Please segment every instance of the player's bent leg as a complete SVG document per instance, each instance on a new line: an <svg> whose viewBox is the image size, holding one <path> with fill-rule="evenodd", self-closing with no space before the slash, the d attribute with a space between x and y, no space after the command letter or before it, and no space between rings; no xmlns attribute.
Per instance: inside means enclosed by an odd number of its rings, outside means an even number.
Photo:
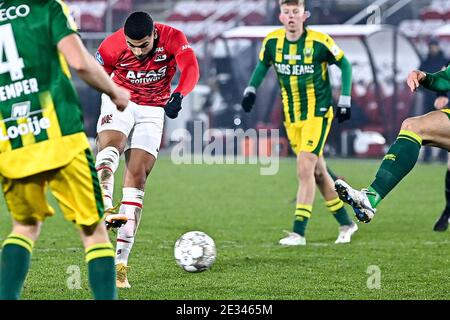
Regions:
<svg viewBox="0 0 450 320"><path fill-rule="evenodd" d="M122 112L118 111L115 105L107 95L103 94L102 98L101 113L97 123L97 141L99 153L97 156L97 161L96 165L100 179L101 185L103 190L105 206L107 211L105 216L114 213L112 195L113 197L114 175L115 169L118 165L118 156L123 153L128 137L135 124L135 111L138 107L135 103L130 102L127 108ZM120 225L123 221L119 220L116 222ZM107 221L108 226L110 226L109 222Z"/></svg>
<svg viewBox="0 0 450 320"><path fill-rule="evenodd" d="M339 232L335 243L338 244L350 243L352 235L358 230L357 224L353 222L348 215L343 202L338 196L337 192L335 191L333 178L329 175L324 158L320 156L315 171L315 177L316 183L321 193L325 200L328 209L339 224Z"/></svg>
<svg viewBox="0 0 450 320"><path fill-rule="evenodd" d="M450 150L450 122L447 114L440 111L436 111L420 117L409 118L404 121L401 130L397 139L384 158L378 171L375 180L368 189L360 192L352 188L347 184L341 181L336 181L336 187L341 199L353 206L358 219L368 223L373 217L376 208L379 204L413 168L417 161L422 144L435 146Z"/></svg>
<svg viewBox="0 0 450 320"><path fill-rule="evenodd" d="M422 139L423 145L434 146L450 151L450 115L449 110L444 110L449 112L438 111L434 111L422 116L410 118L406 119L402 124L401 130L411 131L417 134Z"/></svg>
<svg viewBox="0 0 450 320"><path fill-rule="evenodd" d="M401 130L395 143L391 146L382 163L376 175L376 178L369 188L370 192L375 193L375 195L369 195L369 199L373 208L376 208L382 199L395 188L400 181L412 170L417 162L421 145L431 145L440 147L446 149L450 149L450 121L447 115L440 111L435 111L419 117L409 118L403 122Z"/></svg>
<svg viewBox="0 0 450 320"><path fill-rule="evenodd" d="M119 131L107 130L99 133L97 140L99 152L97 154L95 166L100 179L100 183L103 193L103 198L106 211L107 210L113 207L114 176L115 172L119 166L120 156L123 152L127 138L125 134Z"/></svg>
<svg viewBox="0 0 450 320"><path fill-rule="evenodd" d="M117 291L115 282L116 276L114 262L114 249L108 237L105 224L100 221L99 222L90 226L81 226L80 234L85 250L85 260L88 266L88 274L90 286L95 300L113 300L117 299Z"/></svg>
<svg viewBox="0 0 450 320"><path fill-rule="evenodd" d="M26 223L13 220L13 230L4 241L2 245L0 276L0 300L18 300L20 297L21 291L30 266L31 256L35 242L38 238L41 228L42 222L34 219L30 219Z"/></svg>

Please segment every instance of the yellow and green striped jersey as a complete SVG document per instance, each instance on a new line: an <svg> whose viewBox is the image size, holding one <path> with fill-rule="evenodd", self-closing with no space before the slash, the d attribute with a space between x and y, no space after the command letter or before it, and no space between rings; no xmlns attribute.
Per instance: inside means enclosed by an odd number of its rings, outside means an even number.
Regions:
<svg viewBox="0 0 450 320"><path fill-rule="evenodd" d="M280 84L286 122L291 123L306 120L315 116L323 116L329 112L332 104L332 94L328 70L328 65L338 62L344 57L344 53L329 35L311 29L306 27L304 33L298 41L292 42L286 39L286 32L284 28L273 31L264 40L259 57L260 62L268 66L274 66Z"/></svg>
<svg viewBox="0 0 450 320"><path fill-rule="evenodd" d="M57 45L61 39L76 32L76 25L70 17L68 6L61 1L26 0L0 0L0 9L4 14L0 15L0 175L10 178L21 178L66 165L80 152L89 146L84 131L81 107L76 93L71 82L71 75L65 59L57 50Z"/></svg>

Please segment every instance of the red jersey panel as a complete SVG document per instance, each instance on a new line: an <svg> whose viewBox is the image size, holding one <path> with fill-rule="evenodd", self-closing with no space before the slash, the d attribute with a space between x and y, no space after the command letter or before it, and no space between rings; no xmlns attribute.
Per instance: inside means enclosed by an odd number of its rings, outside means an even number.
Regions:
<svg viewBox="0 0 450 320"><path fill-rule="evenodd" d="M105 39L101 44L96 54L96 59L104 68L108 74L113 74L112 78L115 83L129 90L131 95L131 101L139 105L160 106L165 106L171 94L171 82L176 72L176 64L175 57L180 54L192 49L189 44L184 34L179 30L163 24L155 23L157 37L154 44L156 48L153 51L146 59L139 61L134 55L127 45L123 28L120 29Z"/></svg>

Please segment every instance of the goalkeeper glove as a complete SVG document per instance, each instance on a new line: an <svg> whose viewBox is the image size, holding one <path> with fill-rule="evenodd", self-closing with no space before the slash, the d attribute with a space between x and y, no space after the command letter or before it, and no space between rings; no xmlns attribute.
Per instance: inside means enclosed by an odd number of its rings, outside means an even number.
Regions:
<svg viewBox="0 0 450 320"><path fill-rule="evenodd" d="M338 120L338 123L341 123L351 118L351 97L349 96L340 96L337 109L336 116Z"/></svg>
<svg viewBox="0 0 450 320"><path fill-rule="evenodd" d="M243 108L245 112L250 112L252 109L255 103L256 97L256 91L255 87L252 87L250 86L246 88L244 92L244 96L241 103L242 107Z"/></svg>
<svg viewBox="0 0 450 320"><path fill-rule="evenodd" d="M181 105L183 97L181 93L177 92L178 93L173 93L170 98L164 109L166 114L170 119L174 119L177 118L179 111L182 109Z"/></svg>

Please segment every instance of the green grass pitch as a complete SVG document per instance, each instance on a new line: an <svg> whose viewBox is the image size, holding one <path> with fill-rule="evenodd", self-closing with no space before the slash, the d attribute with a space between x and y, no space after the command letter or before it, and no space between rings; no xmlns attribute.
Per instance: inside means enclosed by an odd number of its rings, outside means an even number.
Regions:
<svg viewBox="0 0 450 320"><path fill-rule="evenodd" d="M133 288L119 291L120 299L369 299L447 299L450 292L450 232L438 233L432 231L432 227L444 204L444 165L419 165L381 205L373 222L360 228L350 245L334 245L338 227L318 193L307 233L307 247L282 248L276 243L283 235L282 230L291 230L296 189L295 159L282 159L278 175L261 177L258 165L175 165L166 157L158 160L147 186L143 217L130 260L131 269L128 277ZM58 213L55 217L48 219L33 253L31 268L22 295L22 299L91 299L83 253L76 229ZM180 269L173 258L173 244L181 234L191 230L200 230L209 234L216 241L218 256L212 270L192 275ZM359 188L366 187L376 172L379 161L343 160L330 160L329 165L337 173L345 176L352 185ZM2 197L0 208L0 239L5 239L11 225ZM370 266L377 266L381 272L380 289L368 289ZM116 177L116 200L120 200L122 168ZM81 282L79 288L69 289L76 273L80 271Z"/></svg>

